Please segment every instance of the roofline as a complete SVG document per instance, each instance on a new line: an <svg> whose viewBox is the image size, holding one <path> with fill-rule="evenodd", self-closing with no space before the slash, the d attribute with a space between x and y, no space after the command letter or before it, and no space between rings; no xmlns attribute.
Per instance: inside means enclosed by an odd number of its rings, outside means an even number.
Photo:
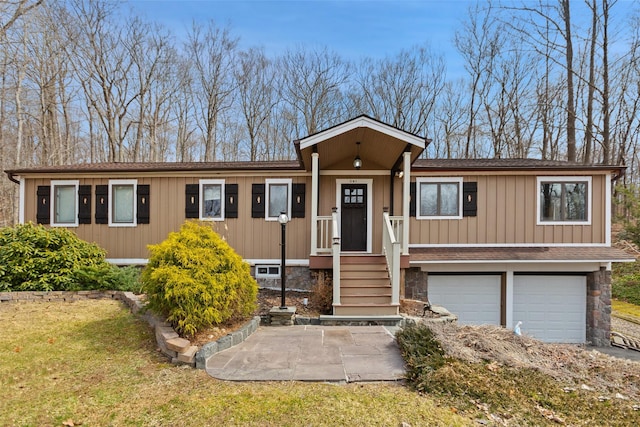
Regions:
<svg viewBox="0 0 640 427"><path fill-rule="evenodd" d="M17 182L12 178L16 175L39 173L89 173L104 172L108 173L123 172L158 172L215 171L254 170L279 171L281 170L288 171L297 171L304 170L299 161L295 160L288 161L258 162L179 162L175 163L167 162L151 162L147 163L141 162L133 162L87 163L75 165L47 167L40 167L6 170L4 171L12 181ZM128 168L124 165L132 165Z"/></svg>
<svg viewBox="0 0 640 427"><path fill-rule="evenodd" d="M519 170L562 170L577 171L598 170L618 172L617 178L623 174L628 166L600 165L571 163L554 165L538 165L534 164L530 165L489 165L485 166L481 165L461 165L457 166L451 165L445 165L441 166L435 165L419 165L420 160L429 160L436 161L445 159L419 159L412 164L412 170L428 170L451 171L477 171L475 170L490 171Z"/></svg>
<svg viewBox="0 0 640 427"><path fill-rule="evenodd" d="M367 127L377 131L394 137L416 146L424 150L430 140L412 133L410 133L365 115L360 116L337 125L333 126L300 139L296 141L301 150L312 146L320 142L338 135L360 127Z"/></svg>

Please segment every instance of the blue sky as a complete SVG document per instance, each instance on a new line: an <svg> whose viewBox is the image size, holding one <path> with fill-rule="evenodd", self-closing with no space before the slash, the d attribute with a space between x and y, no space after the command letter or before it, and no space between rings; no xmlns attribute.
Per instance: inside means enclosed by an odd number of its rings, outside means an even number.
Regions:
<svg viewBox="0 0 640 427"><path fill-rule="evenodd" d="M319 0L295 0L283 1L265 0L239 1L217 0L185 1L153 0L135 0L130 3L135 10L150 19L173 29L178 35L185 32L194 20L203 22L212 19L219 25L228 25L233 35L240 37L240 47L263 46L268 55L277 55L296 45L327 47L347 59L358 59L365 56L380 58L398 53L401 49L429 42L435 51L444 53L453 49L453 36L472 1L466 0L427 0L419 1L397 0L349 0L341 1Z"/></svg>

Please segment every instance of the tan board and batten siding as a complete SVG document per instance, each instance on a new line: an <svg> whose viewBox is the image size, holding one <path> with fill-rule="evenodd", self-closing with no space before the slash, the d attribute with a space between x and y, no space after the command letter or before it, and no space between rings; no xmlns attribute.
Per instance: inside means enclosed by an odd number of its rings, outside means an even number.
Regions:
<svg viewBox="0 0 640 427"><path fill-rule="evenodd" d="M463 176L464 181L477 182L477 216L451 220L419 220L412 217L410 225L410 244L449 245L536 244L602 244L606 242L606 210L607 176L603 174L589 174L592 178L591 200L591 220L589 225L538 225L538 199L537 176L545 176L576 175L553 172L549 173L525 174L507 174L503 173L479 174L458 173L438 174L438 176Z"/></svg>
<svg viewBox="0 0 640 427"><path fill-rule="evenodd" d="M139 259L148 257L147 244L155 244L165 240L170 232L177 231L185 221L185 184L197 184L200 179L225 179L225 184L238 184L238 218L233 218L222 221L212 221L214 229L229 242L232 247L245 259L278 259L280 252L281 227L277 221L267 221L263 218L251 218L252 183L265 183L265 175L235 174L216 175L202 174L195 176L149 176L143 173L138 175L119 175L106 178L86 178L79 174L68 176L57 175L54 179L79 179L80 185L91 185L95 204L95 185L107 185L110 179L137 179L137 184L150 184L150 223L138 225L134 227L111 227L107 224L95 224L94 214L95 210L92 206L92 224L81 225L72 228L81 239L97 243L107 251L107 257L120 259L125 258ZM287 224L287 258L308 258L310 243L310 201L308 195L305 199L306 209L305 218L294 218ZM26 179L25 184L25 220L36 223L36 196L37 186L50 184L50 179ZM266 175L266 178L292 178L292 183L306 183L307 195L311 189L310 176Z"/></svg>
<svg viewBox="0 0 640 427"><path fill-rule="evenodd" d="M251 218L252 183L262 183L271 178L291 178L293 183L306 183L305 218L293 218L287 226L287 258L292 259L308 259L310 251L311 221L311 175L303 171L246 172L227 171L222 173L190 172L184 173L105 173L101 175L82 173L56 174L53 179L78 179L80 185L92 185L92 223L73 228L80 238L97 243L106 250L109 258L148 258L147 245L162 242L170 232L177 231L185 219L185 185L198 183L200 179L225 179L226 184L238 184L238 218L213 222L215 230L221 234L241 256L247 259L280 259L280 225L275 221L267 221L263 218ZM431 173L421 171L412 175L412 181L419 176L462 176L464 181L477 182L477 216L453 220L410 220L410 244L423 245L546 244L603 244L606 238L606 196L607 174L592 174L591 225L537 225L537 176L557 176L563 173L520 172L516 173L494 172L473 173L456 171ZM150 184L150 223L131 227L111 227L106 224L95 224L95 185L107 185L110 179L137 179L138 184ZM357 180L371 180L373 200L371 224L373 253L381 253L382 212L390 203L390 179L388 175L358 175ZM328 216L336 205L337 180L350 180L353 176L328 174L321 175L319 185L319 216ZM50 185L50 178L27 176L25 180L25 221L36 222L36 196L38 185ZM394 179L394 215L402 215L402 180Z"/></svg>

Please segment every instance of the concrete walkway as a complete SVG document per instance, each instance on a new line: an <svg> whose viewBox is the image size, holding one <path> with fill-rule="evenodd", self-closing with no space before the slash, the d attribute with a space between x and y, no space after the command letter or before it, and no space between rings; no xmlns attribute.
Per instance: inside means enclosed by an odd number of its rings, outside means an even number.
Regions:
<svg viewBox="0 0 640 427"><path fill-rule="evenodd" d="M245 341L238 345L211 356L206 363L206 372L216 379L235 381L318 381L341 382L380 381L400 381L405 375L404 363L395 340L391 332L383 326L350 326L304 326L261 327Z"/></svg>

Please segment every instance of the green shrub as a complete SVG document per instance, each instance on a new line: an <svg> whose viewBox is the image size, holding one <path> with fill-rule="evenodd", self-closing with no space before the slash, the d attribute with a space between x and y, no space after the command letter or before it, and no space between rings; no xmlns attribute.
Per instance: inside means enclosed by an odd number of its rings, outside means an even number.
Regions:
<svg viewBox="0 0 640 427"><path fill-rule="evenodd" d="M636 305L640 305L640 262L637 261L632 263L614 263L612 271L612 296L617 299Z"/></svg>
<svg viewBox="0 0 640 427"><path fill-rule="evenodd" d="M81 240L72 232L64 228L49 228L28 223L0 229L0 291L48 291L94 289L106 289L111 285L107 279L118 275L106 261L104 250L94 244ZM93 280L86 284L83 272L94 271Z"/></svg>
<svg viewBox="0 0 640 427"><path fill-rule="evenodd" d="M423 325L410 325L398 331L396 335L397 341L401 352L406 363L407 378L414 387L420 391L427 392L431 390L433 385L432 380L432 375L440 368L445 365L446 360L444 351L431 330L427 327Z"/></svg>
<svg viewBox="0 0 640 427"><path fill-rule="evenodd" d="M187 221L178 232L171 233L163 243L149 246L150 254L149 262L143 271L141 277L144 291L147 295L149 308L167 317L178 332L187 335L193 335L203 328L224 322L235 317L248 316L255 310L258 290L257 284L250 274L249 265L243 261L225 241L208 226L194 221Z"/></svg>

